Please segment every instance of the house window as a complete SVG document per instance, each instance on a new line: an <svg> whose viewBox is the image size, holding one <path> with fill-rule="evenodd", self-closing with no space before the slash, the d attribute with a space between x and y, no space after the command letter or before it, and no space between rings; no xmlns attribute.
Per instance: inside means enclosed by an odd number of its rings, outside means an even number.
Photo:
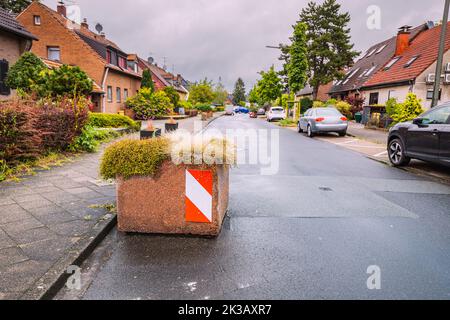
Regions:
<svg viewBox="0 0 450 320"><path fill-rule="evenodd" d="M376 53L377 54L381 53L386 47L388 45L386 44L384 45L377 50Z"/></svg>
<svg viewBox="0 0 450 320"><path fill-rule="evenodd" d="M124 89L124 100L125 102L128 98L128 89Z"/></svg>
<svg viewBox="0 0 450 320"><path fill-rule="evenodd" d="M400 60L401 57L396 57L394 58L385 66L384 71L386 71L390 69L398 60Z"/></svg>
<svg viewBox="0 0 450 320"><path fill-rule="evenodd" d="M107 56L106 54L107 59L107 63L109 63L110 65L111 61L111 51L107 50Z"/></svg>
<svg viewBox="0 0 450 320"><path fill-rule="evenodd" d="M127 60L123 57L119 57L118 59L119 67L124 68L122 69L127 69Z"/></svg>
<svg viewBox="0 0 450 320"><path fill-rule="evenodd" d="M47 58L52 61L60 61L60 48L58 47L48 47L47 50L48 51Z"/></svg>
<svg viewBox="0 0 450 320"><path fill-rule="evenodd" d="M375 93L370 93L369 101L369 105L377 105L379 101L379 93L377 92L373 92Z"/></svg>
<svg viewBox="0 0 450 320"><path fill-rule="evenodd" d="M363 75L367 77L368 76L372 74L377 67L378 66L373 66L372 68L367 71L367 72Z"/></svg>
<svg viewBox="0 0 450 320"><path fill-rule="evenodd" d="M11 91L9 87L5 84L7 74L9 69L9 65L8 61L4 60L0 60L0 95L4 95L7 96L9 95Z"/></svg>
<svg viewBox="0 0 450 320"><path fill-rule="evenodd" d="M420 56L415 56L411 58L404 66L404 68L407 68L413 64L419 57Z"/></svg>
<svg viewBox="0 0 450 320"><path fill-rule="evenodd" d="M432 100L433 98L433 94L434 90L433 89L429 89L428 88L427 93L426 99L428 100ZM442 89L439 90L439 95L438 100L441 100Z"/></svg>
<svg viewBox="0 0 450 320"><path fill-rule="evenodd" d="M108 86L107 89L107 101L109 102L113 102L113 90L111 86Z"/></svg>
<svg viewBox="0 0 450 320"><path fill-rule="evenodd" d="M117 87L116 90L116 100L119 104L121 101L121 88Z"/></svg>
<svg viewBox="0 0 450 320"><path fill-rule="evenodd" d="M37 26L41 25L41 16L37 15L34 15L33 17L34 25L39 25Z"/></svg>
<svg viewBox="0 0 450 320"><path fill-rule="evenodd" d="M370 57L371 56L375 53L377 49L376 48L374 49L369 52L368 53L366 56L366 57Z"/></svg>

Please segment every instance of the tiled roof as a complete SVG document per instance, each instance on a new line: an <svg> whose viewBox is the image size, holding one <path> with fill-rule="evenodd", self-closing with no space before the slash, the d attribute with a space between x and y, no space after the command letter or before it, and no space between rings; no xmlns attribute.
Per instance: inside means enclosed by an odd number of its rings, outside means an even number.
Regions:
<svg viewBox="0 0 450 320"><path fill-rule="evenodd" d="M364 84L364 87L384 85L391 83L399 83L414 80L421 74L431 65L437 60L440 35L443 26L438 26L421 33L412 41L408 49L406 49L395 64L387 70L382 69L376 73L373 77ZM447 26L447 36L446 40L445 51L450 50L450 22ZM408 67L404 66L415 57L419 57Z"/></svg>
<svg viewBox="0 0 450 320"><path fill-rule="evenodd" d="M313 94L313 89L310 85L306 85L305 88L304 88L296 93L296 96L304 96Z"/></svg>
<svg viewBox="0 0 450 320"><path fill-rule="evenodd" d="M7 11L0 7L0 30L3 30L14 34L20 37L31 40L38 40L34 35L29 32L16 20L14 16Z"/></svg>
<svg viewBox="0 0 450 320"><path fill-rule="evenodd" d="M360 89L364 84L366 82L372 77L394 56L396 48L396 36L393 37L377 44L369 48L362 58L357 61L347 72L346 77L341 81L339 81L331 88L330 93L335 93L351 91ZM411 30L410 41L414 39L419 34L426 29L426 24L423 24ZM366 74L371 70L370 74Z"/></svg>
<svg viewBox="0 0 450 320"><path fill-rule="evenodd" d="M165 86L170 87L168 86L173 87L178 91L184 93L188 93L187 89L182 86L181 84L179 85L178 86L176 82L177 80L176 76L175 76L161 68L156 65L148 63L148 62L143 59L139 59Z"/></svg>
<svg viewBox="0 0 450 320"><path fill-rule="evenodd" d="M54 61L43 58L40 58L43 62L49 69L53 69L61 67L63 64L59 62ZM104 92L100 86L94 81L93 82L93 93L104 93Z"/></svg>

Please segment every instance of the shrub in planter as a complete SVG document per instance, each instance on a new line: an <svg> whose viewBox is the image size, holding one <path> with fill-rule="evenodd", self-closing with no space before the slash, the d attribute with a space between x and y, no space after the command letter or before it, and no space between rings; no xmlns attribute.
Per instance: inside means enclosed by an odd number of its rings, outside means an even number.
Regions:
<svg viewBox="0 0 450 320"><path fill-rule="evenodd" d="M222 139L211 138L204 140L174 133L167 137L141 141L129 140L118 142L108 148L103 157L100 170L103 177L109 179L117 178L117 185L118 227L120 231L129 232L208 235L213 236L218 235L228 206L229 182L229 167L235 162L235 150L234 146ZM197 197L203 197L205 202L200 203Z"/></svg>

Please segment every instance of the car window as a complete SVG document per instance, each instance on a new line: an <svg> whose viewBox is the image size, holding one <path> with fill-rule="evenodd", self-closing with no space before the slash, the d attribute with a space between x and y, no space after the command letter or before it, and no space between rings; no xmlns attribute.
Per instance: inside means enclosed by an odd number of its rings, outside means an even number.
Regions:
<svg viewBox="0 0 450 320"><path fill-rule="evenodd" d="M281 112L284 110L281 108L272 108L272 111L275 112Z"/></svg>
<svg viewBox="0 0 450 320"><path fill-rule="evenodd" d="M450 105L449 107L439 108L441 109L432 110L426 113L422 116L422 123L425 124L447 124L450 118Z"/></svg>
<svg viewBox="0 0 450 320"><path fill-rule="evenodd" d="M318 109L316 110L316 114L319 116L338 116L340 115L339 111L334 108L327 108L325 109Z"/></svg>

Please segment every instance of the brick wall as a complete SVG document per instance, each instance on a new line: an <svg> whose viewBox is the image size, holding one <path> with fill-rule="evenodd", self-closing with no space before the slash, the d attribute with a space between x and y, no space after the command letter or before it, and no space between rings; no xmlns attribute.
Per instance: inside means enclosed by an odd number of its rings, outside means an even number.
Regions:
<svg viewBox="0 0 450 320"><path fill-rule="evenodd" d="M27 41L16 36L10 33L5 32L0 30L0 60L5 60L9 62L9 68L17 61L20 56L25 50L26 45ZM12 90L11 95L7 96L4 95L0 95L0 100L5 100L10 98L16 94Z"/></svg>
<svg viewBox="0 0 450 320"><path fill-rule="evenodd" d="M137 78L128 77L124 77L121 73L111 70L110 70L107 77L106 81L105 92L107 92L107 88L109 85L112 89L112 102L109 102L106 96L104 113L116 113L120 111L125 109L125 105L124 90L128 88L128 97L134 96L139 89L141 84L141 80ZM117 95L117 88L120 88L121 94L121 99L118 103Z"/></svg>

